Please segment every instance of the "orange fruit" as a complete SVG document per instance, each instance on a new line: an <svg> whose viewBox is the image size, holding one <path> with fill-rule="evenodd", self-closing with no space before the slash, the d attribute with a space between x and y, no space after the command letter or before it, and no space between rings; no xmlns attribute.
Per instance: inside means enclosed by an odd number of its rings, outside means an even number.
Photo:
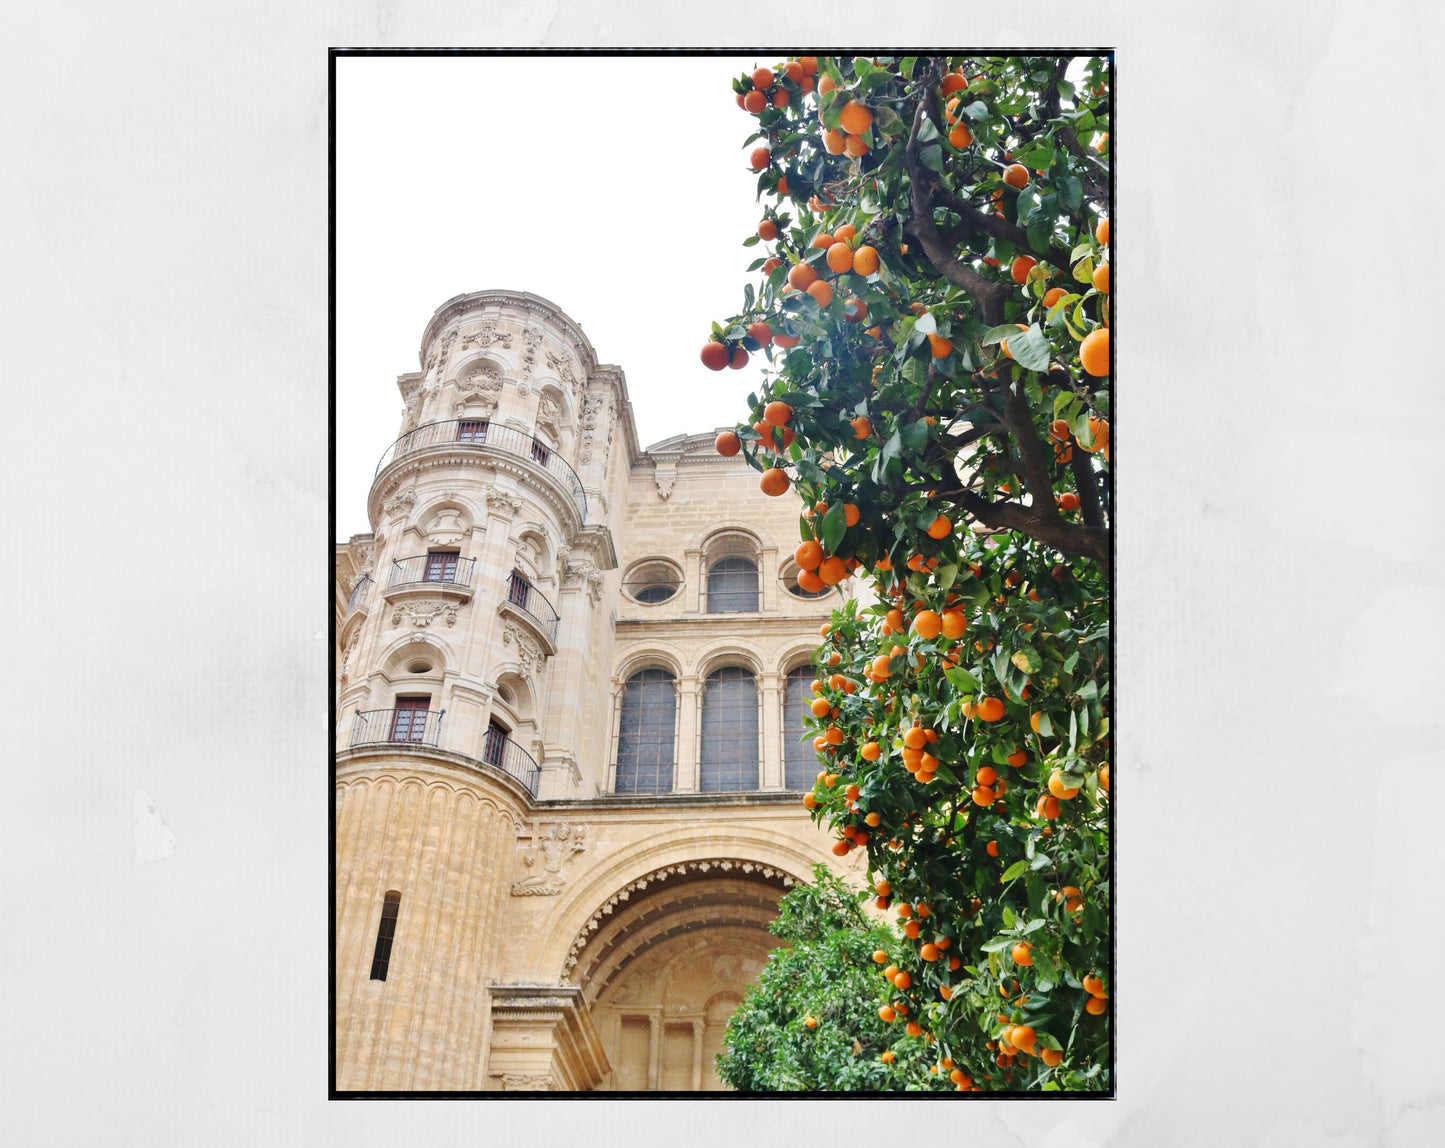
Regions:
<svg viewBox="0 0 1445 1148"><path fill-rule="evenodd" d="M1051 774L1047 784L1050 794L1062 800L1068 800L1077 795L1079 789L1067 787L1061 780L1061 770L1055 769Z"/></svg>
<svg viewBox="0 0 1445 1148"><path fill-rule="evenodd" d="M832 707L830 702L826 698L818 697L811 703L810 708L813 715L817 717L823 717L828 715Z"/></svg>
<svg viewBox="0 0 1445 1148"><path fill-rule="evenodd" d="M1108 376L1109 370L1110 346L1109 328L1099 327L1085 336L1080 346L1080 361L1085 371L1096 377Z"/></svg>
<svg viewBox="0 0 1445 1148"><path fill-rule="evenodd" d="M1018 750L1008 756L1008 764L1016 768L1022 767L1027 761L1027 753L1022 750Z"/></svg>
<svg viewBox="0 0 1445 1148"><path fill-rule="evenodd" d="M818 1022L816 1018L812 1016L807 1016L804 1022L806 1027L810 1029L816 1029Z"/></svg>
<svg viewBox="0 0 1445 1148"><path fill-rule="evenodd" d="M859 415L850 421L850 425L854 432L855 438L859 440L866 439L871 432L871 424L869 420L866 416Z"/></svg>
<svg viewBox="0 0 1445 1148"><path fill-rule="evenodd" d="M927 531L929 537L937 540L948 536L952 530L952 521L946 516L941 514L928 526Z"/></svg>
<svg viewBox="0 0 1445 1148"><path fill-rule="evenodd" d="M998 844L996 840L991 840L986 846L986 851L989 856L997 858L999 855Z"/></svg>
<svg viewBox="0 0 1445 1148"><path fill-rule="evenodd" d="M815 299L820 307L827 307L832 301L834 292L831 284L821 279L815 279L806 289L807 293Z"/></svg>
<svg viewBox="0 0 1445 1148"><path fill-rule="evenodd" d="M824 95L840 86L829 76L825 74L818 82L818 92L820 96Z"/></svg>
<svg viewBox="0 0 1445 1148"><path fill-rule="evenodd" d="M748 111L754 114L761 112L768 104L767 96L761 91L755 89L746 93L742 98L742 106Z"/></svg>
<svg viewBox="0 0 1445 1148"><path fill-rule="evenodd" d="M1107 1001L1103 998L1091 995L1085 1005L1085 1011L1093 1015L1100 1015L1107 1011Z"/></svg>
<svg viewBox="0 0 1445 1148"><path fill-rule="evenodd" d="M792 409L790 405L780 400L772 400L765 406L763 414L764 420L773 426L782 427L791 419Z"/></svg>
<svg viewBox="0 0 1445 1148"><path fill-rule="evenodd" d="M1003 172L1003 182L1012 187L1019 189L1025 188L1029 181L1029 174L1027 168L1020 164L1015 163L1009 165Z"/></svg>
<svg viewBox="0 0 1445 1148"><path fill-rule="evenodd" d="M899 971L892 979L895 986L898 990L902 991L906 990L912 985L911 976L907 971Z"/></svg>
<svg viewBox="0 0 1445 1148"><path fill-rule="evenodd" d="M994 722L999 720L1004 716L1005 706L1001 699L993 697L985 697L977 703L977 715L983 722Z"/></svg>
<svg viewBox="0 0 1445 1148"><path fill-rule="evenodd" d="M984 786L978 786L973 789L971 796L973 802L981 807L986 807L992 804L996 799L996 795L994 791L988 787Z"/></svg>
<svg viewBox="0 0 1445 1148"><path fill-rule="evenodd" d="M949 143L957 149L963 149L971 145L974 138L968 124L960 123L950 130L948 137Z"/></svg>
<svg viewBox="0 0 1445 1148"><path fill-rule="evenodd" d="M929 333L927 336L933 358L943 358L952 352L953 346L949 340L935 333Z"/></svg>
<svg viewBox="0 0 1445 1148"><path fill-rule="evenodd" d="M853 263L853 252L845 242L837 241L835 236L835 242L827 248L825 259L830 270L839 273L851 270Z"/></svg>
<svg viewBox="0 0 1445 1148"><path fill-rule="evenodd" d="M826 251L834 242L834 238L831 233L822 230L814 239L809 247Z"/></svg>
<svg viewBox="0 0 1445 1148"><path fill-rule="evenodd" d="M943 79L941 85L941 92L945 97L953 92L966 88L968 83L967 79L959 72L949 72Z"/></svg>
<svg viewBox="0 0 1445 1148"><path fill-rule="evenodd" d="M931 640L937 637L941 631L942 622L939 614L931 610L922 610L914 619L912 626L913 631L925 640Z"/></svg>
<svg viewBox="0 0 1445 1148"><path fill-rule="evenodd" d="M961 637L965 631L966 623L965 615L961 611L955 610L949 610L942 613L941 618L942 627L941 631L944 637L950 640L955 640Z"/></svg>
<svg viewBox="0 0 1445 1148"><path fill-rule="evenodd" d="M771 88L774 82L774 74L771 69L764 67L760 67L753 72L751 77L755 89L766 89Z"/></svg>
<svg viewBox="0 0 1445 1148"><path fill-rule="evenodd" d="M732 431L722 431L715 440L715 450L724 457L733 457L739 453L741 446L741 441L738 435Z"/></svg>
<svg viewBox="0 0 1445 1148"><path fill-rule="evenodd" d="M895 1020L897 1015L895 1010L890 1006L886 1005L879 1008L879 1016L885 1022L890 1023Z"/></svg>
<svg viewBox="0 0 1445 1148"><path fill-rule="evenodd" d="M977 772L975 778L976 784L986 786L992 786L997 778L997 773L991 766L983 766Z"/></svg>
<svg viewBox="0 0 1445 1148"><path fill-rule="evenodd" d="M1094 271L1092 278L1092 283L1096 290L1106 294L1110 293L1110 264L1106 262L1099 265Z"/></svg>
<svg viewBox="0 0 1445 1148"><path fill-rule="evenodd" d="M1028 942L1023 941L1014 945L1011 952L1012 958L1015 963L1022 966L1032 966L1033 963L1030 951L1032 947Z"/></svg>
<svg viewBox="0 0 1445 1148"><path fill-rule="evenodd" d="M1044 1064L1050 1067L1054 1067L1058 1065L1062 1062L1063 1056L1062 1052L1054 1049L1045 1048L1040 1051L1039 1055Z"/></svg>
<svg viewBox="0 0 1445 1148"><path fill-rule="evenodd" d="M1059 800L1054 796L1046 794L1039 798L1036 807L1039 814L1047 820L1053 820L1059 816L1060 808Z"/></svg>
<svg viewBox="0 0 1445 1148"><path fill-rule="evenodd" d="M800 571L797 577L797 585L809 594L816 594L827 588L815 571Z"/></svg>
<svg viewBox="0 0 1445 1148"><path fill-rule="evenodd" d="M868 108L856 100L851 100L841 108L839 115L839 124L844 131L852 135L860 136L870 128L873 121L873 115Z"/></svg>
<svg viewBox="0 0 1445 1148"><path fill-rule="evenodd" d="M836 129L825 129L822 133L822 140L824 148L830 155L840 155L845 151L846 137L844 133Z"/></svg>
<svg viewBox="0 0 1445 1148"><path fill-rule="evenodd" d="M729 355L728 350L725 344L717 341L708 341L702 350L700 358L704 366L711 370L718 371L723 369L728 365Z"/></svg>
<svg viewBox="0 0 1445 1148"><path fill-rule="evenodd" d="M818 278L817 271L808 263L798 263L791 268L787 277L788 283L799 291L804 291Z"/></svg>
<svg viewBox="0 0 1445 1148"><path fill-rule="evenodd" d="M1020 255L1013 260L1010 271L1012 279L1017 283L1022 284L1026 282L1030 271L1038 264L1038 260L1029 255Z"/></svg>
<svg viewBox="0 0 1445 1148"><path fill-rule="evenodd" d="M801 570L816 570L825 557L824 551L819 543L813 540L806 540L795 549L794 559Z"/></svg>
<svg viewBox="0 0 1445 1148"><path fill-rule="evenodd" d="M870 151L867 143L858 135L849 134L845 140L845 153L852 157L860 157Z"/></svg>
<svg viewBox="0 0 1445 1148"><path fill-rule="evenodd" d="M838 556L830 556L822 561L817 571L817 575L826 587L835 585L843 580L847 575L846 565Z"/></svg>
<svg viewBox="0 0 1445 1148"><path fill-rule="evenodd" d="M834 237L836 242L841 242L849 244L850 248L856 237L856 228L851 224L845 224L835 228Z"/></svg>
<svg viewBox="0 0 1445 1148"><path fill-rule="evenodd" d="M867 319L868 309L866 302L856 297L850 297L845 300L844 311L845 319L850 322L859 323Z"/></svg>
<svg viewBox="0 0 1445 1148"><path fill-rule="evenodd" d="M832 843L831 852L837 856L846 856L851 848L850 842L845 839L841 839Z"/></svg>
<svg viewBox="0 0 1445 1148"><path fill-rule="evenodd" d="M777 238L778 233L778 227L776 221L769 219L765 219L760 222L757 233L762 240L770 242Z"/></svg>
<svg viewBox="0 0 1445 1148"><path fill-rule="evenodd" d="M880 1060L882 1063L889 1064L893 1063L896 1058L894 1053L890 1050L885 1050L880 1056Z"/></svg>
<svg viewBox="0 0 1445 1148"><path fill-rule="evenodd" d="M786 107L790 101L790 95L786 89L780 88L774 92L772 99L772 106L779 108Z"/></svg>
<svg viewBox="0 0 1445 1148"><path fill-rule="evenodd" d="M876 249L871 246L865 245L858 248L853 254L853 262L852 269L855 274L866 276L874 274L878 269L879 261Z"/></svg>
<svg viewBox="0 0 1445 1148"><path fill-rule="evenodd" d="M1062 298L1068 293L1061 287L1052 287L1044 294L1042 302L1045 308L1051 308Z"/></svg>
<svg viewBox="0 0 1445 1148"><path fill-rule="evenodd" d="M866 760L871 761L877 760L881 754L881 748L877 742L871 741L863 746L860 752L862 757ZM881 882L883 885L887 882Z"/></svg>
<svg viewBox="0 0 1445 1148"><path fill-rule="evenodd" d="M768 166L770 159L770 150L766 147L758 147L753 150L750 155L750 164L753 171L762 171Z"/></svg>
<svg viewBox="0 0 1445 1148"><path fill-rule="evenodd" d="M769 496L779 496L786 492L790 485L790 480L787 474L779 468L774 467L766 470L762 473L760 480L760 489Z"/></svg>
<svg viewBox="0 0 1445 1148"><path fill-rule="evenodd" d="M1108 218L1104 218L1099 221L1096 227L1094 235L1097 243L1103 246L1108 246L1110 241L1110 223Z"/></svg>
<svg viewBox="0 0 1445 1148"><path fill-rule="evenodd" d="M773 336L771 328L765 321L756 321L746 328L747 335L762 346L770 345Z"/></svg>
<svg viewBox="0 0 1445 1148"><path fill-rule="evenodd" d="M1079 505L1079 500L1077 494L1070 492L1066 492L1058 497L1058 504L1062 510L1069 511L1077 509Z"/></svg>

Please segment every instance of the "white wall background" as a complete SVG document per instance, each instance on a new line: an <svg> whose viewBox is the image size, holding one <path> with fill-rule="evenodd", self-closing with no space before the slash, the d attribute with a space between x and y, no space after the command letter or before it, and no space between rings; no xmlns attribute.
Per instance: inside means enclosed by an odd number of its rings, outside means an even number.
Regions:
<svg viewBox="0 0 1445 1148"><path fill-rule="evenodd" d="M1398 3L1113 4L1033 9L839 3L824 11L739 0L700 25L681 5L281 4L9 5L0 16L5 274L0 279L6 739L0 970L7 1141L28 1145L469 1144L503 1139L619 1144L636 1138L801 1144L810 1133L876 1143L915 1127L939 1142L1023 1145L1437 1145L1445 1138L1439 990L1445 557L1438 480L1442 410L1434 274L1441 261L1437 128L1445 34L1429 6ZM739 1103L698 1114L685 1104L326 1102L328 687L326 48L330 45L745 43L784 42L1118 45L1119 545L1119 1098L1116 1103ZM577 316L603 357L628 367L649 334L645 299L621 329L591 292L496 282L480 262L464 282L423 282L411 340L444 297L481 286L530 286ZM597 220L590 233L608 258L672 265L678 256ZM737 298L732 287L699 306L698 330ZM444 158L420 154L417 178L446 180ZM412 364L366 364L382 387ZM650 201L665 218L671 193L660 184ZM604 131L635 147L627 120Z"/></svg>

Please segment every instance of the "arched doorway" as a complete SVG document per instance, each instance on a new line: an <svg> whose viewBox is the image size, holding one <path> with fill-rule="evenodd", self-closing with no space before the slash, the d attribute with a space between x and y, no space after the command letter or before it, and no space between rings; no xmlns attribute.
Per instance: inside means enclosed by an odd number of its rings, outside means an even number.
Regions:
<svg viewBox="0 0 1445 1148"><path fill-rule="evenodd" d="M766 928L776 915L778 901L792 879L776 869L738 860L713 860L671 866L632 883L621 902L598 929L576 947L572 981L580 986L611 1068L597 1087L603 1091L681 1091L722 1089L714 1067L727 1020L779 941Z"/></svg>

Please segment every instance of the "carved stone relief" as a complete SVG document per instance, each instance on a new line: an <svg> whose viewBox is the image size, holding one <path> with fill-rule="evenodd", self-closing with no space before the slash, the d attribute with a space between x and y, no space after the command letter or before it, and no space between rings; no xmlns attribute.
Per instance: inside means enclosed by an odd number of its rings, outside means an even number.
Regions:
<svg viewBox="0 0 1445 1148"><path fill-rule="evenodd" d="M598 427L606 420L610 419L610 406L606 392L595 392L587 395L584 400L582 414L582 447L579 457L579 462L585 465L592 461L595 441L598 436Z"/></svg>
<svg viewBox="0 0 1445 1148"><path fill-rule="evenodd" d="M383 513L386 517L405 518L410 512L416 501L416 496L414 488L409 488L398 493L393 497L385 501L383 505Z"/></svg>
<svg viewBox="0 0 1445 1148"><path fill-rule="evenodd" d="M513 336L510 332L499 332L496 318L489 318L481 321L479 325L463 333L461 346L463 350L474 348L483 349L495 344L507 349L511 348Z"/></svg>
<svg viewBox="0 0 1445 1148"><path fill-rule="evenodd" d="M575 398L578 381L570 357L558 354L550 349L545 352L546 363L567 386L569 397Z"/></svg>
<svg viewBox="0 0 1445 1148"><path fill-rule="evenodd" d="M560 440L560 427L561 413L557 402L549 395L543 395L539 402L536 422L539 428L550 430L554 438Z"/></svg>
<svg viewBox="0 0 1445 1148"><path fill-rule="evenodd" d="M503 634L503 644L516 647L515 656L524 677L533 678L543 665L545 656L541 647L533 638L519 629L515 624L509 622L504 625Z"/></svg>
<svg viewBox="0 0 1445 1148"><path fill-rule="evenodd" d="M539 829L522 858L530 872L513 884L511 890L513 896L555 896L565 888L564 863L586 848L585 826L558 823ZM535 869L540 856L540 869Z"/></svg>
<svg viewBox="0 0 1445 1148"><path fill-rule="evenodd" d="M591 600L595 603L600 600L603 582L603 574L591 559L584 557L574 559L569 557L565 561L563 585L567 587L575 587L585 584Z"/></svg>
<svg viewBox="0 0 1445 1148"><path fill-rule="evenodd" d="M489 510L499 513L504 517L510 517L521 511L525 503L523 499L498 489L494 485L488 484L481 489L484 499Z"/></svg>
<svg viewBox="0 0 1445 1148"><path fill-rule="evenodd" d="M530 380L536 363L537 353L543 341L543 335L540 330L528 327L523 333L523 348L518 385L518 392L524 396L530 393Z"/></svg>
<svg viewBox="0 0 1445 1148"><path fill-rule="evenodd" d="M501 1077L504 1091L553 1091L553 1081L550 1074L531 1074L503 1073Z"/></svg>
<svg viewBox="0 0 1445 1148"><path fill-rule="evenodd" d="M454 626L457 619L457 607L455 603L428 601L404 601L396 604L391 620L392 628L398 628L404 618L408 618L414 627L421 628L429 626L431 622L439 618L449 627Z"/></svg>

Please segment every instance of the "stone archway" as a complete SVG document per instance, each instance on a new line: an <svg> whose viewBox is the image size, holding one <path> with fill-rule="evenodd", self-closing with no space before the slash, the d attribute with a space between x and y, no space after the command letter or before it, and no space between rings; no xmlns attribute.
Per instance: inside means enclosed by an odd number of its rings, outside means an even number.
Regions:
<svg viewBox="0 0 1445 1148"><path fill-rule="evenodd" d="M632 883L605 922L574 945L572 981L579 986L611 1069L597 1085L603 1091L682 1091L722 1089L713 1064L729 1017L779 941L767 930L789 877L778 870L748 862L724 859L671 866Z"/></svg>

